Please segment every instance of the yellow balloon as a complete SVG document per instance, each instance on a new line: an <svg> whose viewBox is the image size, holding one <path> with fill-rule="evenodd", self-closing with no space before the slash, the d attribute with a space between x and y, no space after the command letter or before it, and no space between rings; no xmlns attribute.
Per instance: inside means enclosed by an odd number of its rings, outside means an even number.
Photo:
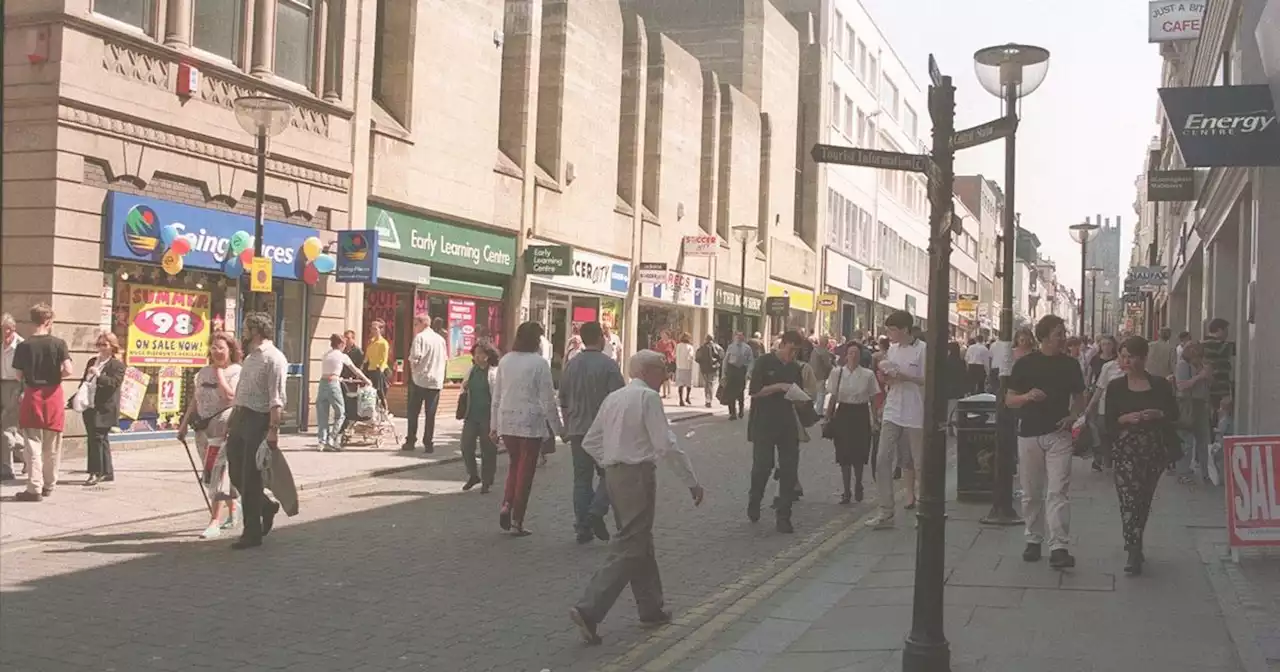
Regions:
<svg viewBox="0 0 1280 672"><path fill-rule="evenodd" d="M183 269L184 265L183 257L170 250L163 255L161 265L164 271L170 275L176 275Z"/></svg>
<svg viewBox="0 0 1280 672"><path fill-rule="evenodd" d="M319 239L313 236L304 240L302 247L302 252L305 259L309 262L313 261L319 256L322 247Z"/></svg>

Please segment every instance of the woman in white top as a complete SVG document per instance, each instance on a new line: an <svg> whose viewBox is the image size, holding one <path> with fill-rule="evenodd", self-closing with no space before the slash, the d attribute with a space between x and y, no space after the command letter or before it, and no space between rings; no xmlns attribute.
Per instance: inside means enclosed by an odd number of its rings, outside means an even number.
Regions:
<svg viewBox="0 0 1280 672"><path fill-rule="evenodd" d="M691 342L691 335L683 332L675 349L676 371L675 376L680 406L692 405L690 396L693 383L693 373L695 362L695 350Z"/></svg>
<svg viewBox="0 0 1280 672"><path fill-rule="evenodd" d="M330 338L331 349L322 357L316 401L317 413L317 441L324 452L336 452L341 450L340 437L345 415L345 401L341 387L344 372L367 385L372 385L368 377L358 368L343 350L344 340L340 334L333 334Z"/></svg>
<svg viewBox="0 0 1280 672"><path fill-rule="evenodd" d="M856 344L851 345L844 365L833 370L826 383L829 396L827 414L829 426L823 432L833 440L836 461L840 466L844 489L840 504L863 501L864 493L862 481L864 468L870 456L872 428L871 415L871 403L881 389L874 372L860 365L862 345ZM851 477L857 475L851 493Z"/></svg>
<svg viewBox="0 0 1280 672"><path fill-rule="evenodd" d="M1119 358L1113 358L1102 364L1096 382L1094 392L1086 409L1086 417L1092 425L1096 448L1092 466L1093 471L1101 472L1104 466L1110 466L1111 460L1111 442L1114 437L1109 436L1103 421L1106 415L1106 394L1108 385L1111 381L1124 376L1125 372L1119 367Z"/></svg>
<svg viewBox="0 0 1280 672"><path fill-rule="evenodd" d="M564 432L549 364L539 353L539 345L543 334L541 325L526 321L517 328L513 349L500 360L492 389L492 401L490 438L496 442L500 437L507 450L509 466L500 514L500 526L505 530L513 530L516 536L528 536L523 524L534 475L544 441L554 442L556 436L562 436Z"/></svg>
<svg viewBox="0 0 1280 672"><path fill-rule="evenodd" d="M206 539L217 538L223 530L235 527L237 494L230 482L225 452L221 450L226 434L228 421L240 375L241 348L239 343L227 332L215 332L209 347L209 364L198 371L194 381L193 403L189 403L178 428L178 439L184 440L189 429L194 429L196 445L204 461L204 485L212 503L211 520L201 536ZM227 514L226 520L221 517L225 507Z"/></svg>

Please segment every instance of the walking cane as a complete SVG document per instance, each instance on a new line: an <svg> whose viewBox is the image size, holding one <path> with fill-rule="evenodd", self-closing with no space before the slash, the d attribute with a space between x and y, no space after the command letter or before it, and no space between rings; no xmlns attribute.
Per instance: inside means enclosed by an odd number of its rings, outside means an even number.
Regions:
<svg viewBox="0 0 1280 672"><path fill-rule="evenodd" d="M198 486L203 497L206 503L206 506L212 514L212 505L209 499L208 494L187 443L185 439L179 439L187 456Z"/></svg>

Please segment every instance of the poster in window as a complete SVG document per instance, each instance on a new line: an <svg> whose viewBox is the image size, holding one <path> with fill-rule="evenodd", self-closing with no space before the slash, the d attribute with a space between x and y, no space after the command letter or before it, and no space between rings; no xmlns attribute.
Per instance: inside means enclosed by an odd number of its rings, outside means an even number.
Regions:
<svg viewBox="0 0 1280 672"><path fill-rule="evenodd" d="M157 412L161 414L176 413L181 410L183 379L181 369L174 367L165 367L159 371L157 389Z"/></svg>
<svg viewBox="0 0 1280 672"><path fill-rule="evenodd" d="M399 295L393 291L379 290L370 290L365 293L364 318L364 346L372 340L372 325L376 320L380 320L384 323L383 336L388 342L388 353L396 353L395 346L399 334L397 320L397 312Z"/></svg>
<svg viewBox="0 0 1280 672"><path fill-rule="evenodd" d="M138 419L147 389L150 383L151 376L131 366L126 369L121 385L119 395L119 407L121 416L134 420Z"/></svg>
<svg viewBox="0 0 1280 672"><path fill-rule="evenodd" d="M447 328L446 337L449 356L446 369L446 379L460 379L471 365L471 348L475 345L477 326L477 306L474 300L449 298L447 306Z"/></svg>
<svg viewBox="0 0 1280 672"><path fill-rule="evenodd" d="M128 325L125 363L132 366L153 366L204 367L208 362L208 352L211 294L203 291L134 284L130 285L129 298L130 308Z"/></svg>

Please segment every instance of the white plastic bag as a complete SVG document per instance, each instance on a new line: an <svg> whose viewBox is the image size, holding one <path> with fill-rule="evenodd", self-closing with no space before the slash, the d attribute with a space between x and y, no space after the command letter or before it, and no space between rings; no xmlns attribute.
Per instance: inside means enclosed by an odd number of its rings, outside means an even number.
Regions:
<svg viewBox="0 0 1280 672"><path fill-rule="evenodd" d="M71 400L71 409L79 413L83 413L92 407L94 383L90 382L83 382L77 389Z"/></svg>
<svg viewBox="0 0 1280 672"><path fill-rule="evenodd" d="M377 394L373 387L367 385L360 388L357 394L357 414L359 418L374 418L377 401Z"/></svg>

